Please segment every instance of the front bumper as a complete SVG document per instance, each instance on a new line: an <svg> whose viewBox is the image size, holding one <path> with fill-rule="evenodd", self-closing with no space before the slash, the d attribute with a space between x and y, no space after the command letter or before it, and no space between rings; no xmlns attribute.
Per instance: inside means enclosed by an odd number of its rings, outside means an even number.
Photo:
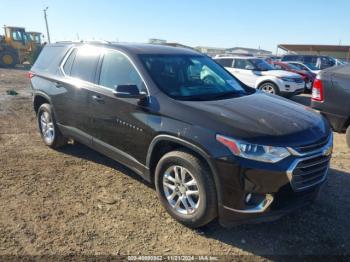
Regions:
<svg viewBox="0 0 350 262"><path fill-rule="evenodd" d="M279 88L281 93L292 94L298 94L299 92L303 92L305 88L305 82L303 81L299 83L295 82L288 82L280 80L279 81Z"/></svg>
<svg viewBox="0 0 350 262"><path fill-rule="evenodd" d="M286 214L302 207L310 204L315 200L324 181L326 180L332 151L333 139L332 134L328 139L318 145L309 146L296 150L290 149L293 155L275 164L260 163L244 159L234 159L230 157L217 159L216 164L221 183L221 201L219 204L219 220L222 225L227 227L239 224L261 222L275 220Z"/></svg>

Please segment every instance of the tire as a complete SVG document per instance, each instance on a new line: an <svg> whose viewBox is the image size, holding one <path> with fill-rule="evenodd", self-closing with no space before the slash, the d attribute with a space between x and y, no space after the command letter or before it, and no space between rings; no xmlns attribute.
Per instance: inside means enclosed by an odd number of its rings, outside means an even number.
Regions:
<svg viewBox="0 0 350 262"><path fill-rule="evenodd" d="M350 148L350 126L348 126L346 132L346 139L348 147Z"/></svg>
<svg viewBox="0 0 350 262"><path fill-rule="evenodd" d="M50 104L45 103L40 106L38 110L37 117L39 130L44 143L51 148L55 149L63 146L67 144L67 140L62 134L58 128L53 114L52 108Z"/></svg>
<svg viewBox="0 0 350 262"><path fill-rule="evenodd" d="M16 53L12 51L6 50L0 52L0 64L2 67L13 68L15 67L18 62L18 58Z"/></svg>
<svg viewBox="0 0 350 262"><path fill-rule="evenodd" d="M259 87L260 90L267 93L278 95L280 94L280 91L276 84L275 84L271 82L266 82L262 84Z"/></svg>
<svg viewBox="0 0 350 262"><path fill-rule="evenodd" d="M192 228L197 228L205 225L211 222L217 215L217 201L215 185L210 171L205 163L193 155L185 151L173 151L164 155L160 160L157 165L155 173L155 184L158 196L162 204L169 214L175 219L186 226ZM181 182L177 184L181 186L176 186L175 177L175 168L179 176L179 180L185 179ZM188 208L183 204L187 203ZM167 196L173 200L168 200ZM180 198L181 195L186 198ZM192 194L197 191L197 194ZM179 203L178 207L175 206Z"/></svg>

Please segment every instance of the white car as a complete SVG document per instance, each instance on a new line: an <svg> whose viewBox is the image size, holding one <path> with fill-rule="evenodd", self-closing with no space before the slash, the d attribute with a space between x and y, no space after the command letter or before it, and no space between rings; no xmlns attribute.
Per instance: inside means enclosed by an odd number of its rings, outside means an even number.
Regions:
<svg viewBox="0 0 350 262"><path fill-rule="evenodd" d="M286 63L290 64L294 66L295 66L301 70L312 72L312 73L317 74L321 71L320 69L312 64L306 64L296 61L286 61Z"/></svg>
<svg viewBox="0 0 350 262"><path fill-rule="evenodd" d="M221 57L213 59L218 63L225 67L228 71L247 86L259 89L265 92L289 97L304 92L305 84L304 80L302 79L300 75L282 70L277 70L263 59L252 57Z"/></svg>

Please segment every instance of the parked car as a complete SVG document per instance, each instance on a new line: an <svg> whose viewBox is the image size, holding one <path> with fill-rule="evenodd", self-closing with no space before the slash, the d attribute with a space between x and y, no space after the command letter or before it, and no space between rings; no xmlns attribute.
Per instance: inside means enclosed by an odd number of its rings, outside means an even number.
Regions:
<svg viewBox="0 0 350 262"><path fill-rule="evenodd" d="M319 114L302 106L279 97L257 91L242 84L222 67L206 56L192 50L158 45L70 43L65 42L45 46L29 75L34 95L33 104L43 142L52 149L65 145L68 139L74 139L123 164L154 185L162 204L172 217L189 227L200 227L218 217L223 226L275 219L295 209L312 203L326 178L332 149L332 133L328 122Z"/></svg>
<svg viewBox="0 0 350 262"><path fill-rule="evenodd" d="M305 83L305 91L311 92L312 85L316 76L316 74L309 71L304 70L300 70L298 67L291 64L286 63L282 62L272 62L273 66L277 69L279 70L283 70L299 74L303 79Z"/></svg>
<svg viewBox="0 0 350 262"><path fill-rule="evenodd" d="M247 57L222 57L214 60L225 68L233 75L246 85L250 87L256 88L268 93L290 97L296 94L304 93L304 80L297 74L288 72L281 70L277 70L263 59Z"/></svg>
<svg viewBox="0 0 350 262"><path fill-rule="evenodd" d="M289 62L285 62L288 63L290 65L294 66L301 70L307 71L313 74L317 74L316 75L321 71L320 69L316 67L311 64L304 64L300 62L295 61L291 61Z"/></svg>
<svg viewBox="0 0 350 262"><path fill-rule="evenodd" d="M336 65L336 63L335 59L329 56L308 55L300 55L294 54L292 55L285 55L283 56L281 61L284 62L297 61L302 63L308 66L309 67L316 67L318 71L319 70L322 70Z"/></svg>
<svg viewBox="0 0 350 262"><path fill-rule="evenodd" d="M322 112L330 122L334 130L341 133L346 133L347 143L350 148L350 65L345 65L343 66L335 67L322 71L317 77L314 83L312 91L312 99L311 106L316 109Z"/></svg>

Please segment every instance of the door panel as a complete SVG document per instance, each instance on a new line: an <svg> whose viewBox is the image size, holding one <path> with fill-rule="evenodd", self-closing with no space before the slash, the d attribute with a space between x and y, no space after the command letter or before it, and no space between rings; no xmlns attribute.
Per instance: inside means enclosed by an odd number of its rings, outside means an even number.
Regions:
<svg viewBox="0 0 350 262"><path fill-rule="evenodd" d="M118 85L128 85L132 84L137 85L140 91L145 91L146 87L140 75L128 57L116 50L110 50L105 52L99 71L100 73L98 78L100 86L90 91L89 99L91 120L92 121L91 130L96 141L96 144L101 141L125 153L140 162L145 163L147 148L152 139L151 135L147 122L148 110L147 105L142 105L138 99L131 99L117 98L113 92Z"/></svg>

